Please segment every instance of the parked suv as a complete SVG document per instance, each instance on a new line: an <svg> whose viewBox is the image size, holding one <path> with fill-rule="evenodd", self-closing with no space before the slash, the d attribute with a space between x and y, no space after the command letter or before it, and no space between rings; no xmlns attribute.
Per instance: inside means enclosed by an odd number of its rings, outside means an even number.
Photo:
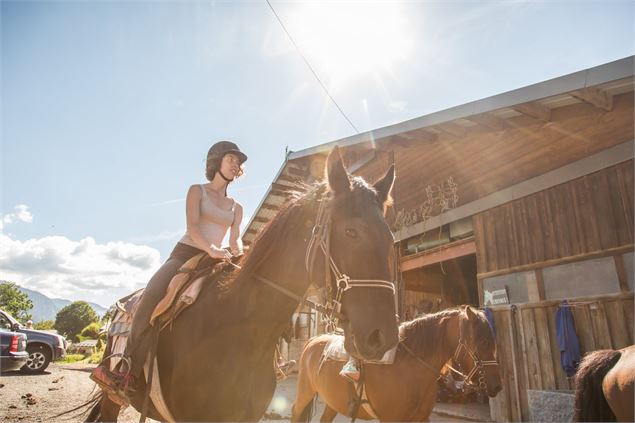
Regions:
<svg viewBox="0 0 635 423"><path fill-rule="evenodd" d="M17 370L24 366L28 359L28 354L26 351L26 335L19 333L0 327L0 371L4 372L5 371Z"/></svg>
<svg viewBox="0 0 635 423"><path fill-rule="evenodd" d="M28 354L28 360L21 369L23 372L33 374L43 372L51 362L64 357L66 350L66 341L62 336L49 332L31 329L27 329L18 322L8 313L0 309L0 327L18 333L26 334L27 340L26 350Z"/></svg>

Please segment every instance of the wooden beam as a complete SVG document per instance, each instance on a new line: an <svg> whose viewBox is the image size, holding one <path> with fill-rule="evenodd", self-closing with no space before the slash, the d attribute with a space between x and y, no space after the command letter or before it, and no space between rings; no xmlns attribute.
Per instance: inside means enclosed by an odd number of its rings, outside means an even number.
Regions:
<svg viewBox="0 0 635 423"><path fill-rule="evenodd" d="M257 216L255 218L254 216L253 222L262 223L268 223L271 219L263 217Z"/></svg>
<svg viewBox="0 0 635 423"><path fill-rule="evenodd" d="M280 209L280 207L279 206L266 203L263 203L260 208L263 209L268 210L272 210L276 211Z"/></svg>
<svg viewBox="0 0 635 423"><path fill-rule="evenodd" d="M287 167L287 173L290 175L299 176L303 176L307 173L306 169L297 168L293 167Z"/></svg>
<svg viewBox="0 0 635 423"><path fill-rule="evenodd" d="M476 245L473 238L468 239L441 246L430 251L427 251L408 256L402 257L400 261L400 270L403 272L419 268L441 262L476 253Z"/></svg>
<svg viewBox="0 0 635 423"><path fill-rule="evenodd" d="M410 131L399 134L406 139L418 142L435 142L438 138L437 134L425 129L418 129Z"/></svg>
<svg viewBox="0 0 635 423"><path fill-rule="evenodd" d="M613 107L613 96L609 94L605 91L599 89L595 87L588 87L583 89L571 92L570 95L603 110L607 111L611 111Z"/></svg>
<svg viewBox="0 0 635 423"><path fill-rule="evenodd" d="M299 178L290 176L290 175L281 174L278 178L279 181L282 181L287 182L291 184L297 184L302 180Z"/></svg>
<svg viewBox="0 0 635 423"><path fill-rule="evenodd" d="M254 235L258 233L258 230L253 228L249 229L244 233L247 234L252 234Z"/></svg>
<svg viewBox="0 0 635 423"><path fill-rule="evenodd" d="M484 114L474 115L466 118L466 119L478 124L491 130L497 131L504 130L507 126L505 120L488 113L482 113Z"/></svg>
<svg viewBox="0 0 635 423"><path fill-rule="evenodd" d="M283 190L271 189L268 194L268 195L282 197L286 197L290 196L290 192L286 190Z"/></svg>
<svg viewBox="0 0 635 423"><path fill-rule="evenodd" d="M551 110L547 107L540 104L536 102L530 102L521 104L512 106L513 109L520 113L545 122L550 122L551 116Z"/></svg>
<svg viewBox="0 0 635 423"><path fill-rule="evenodd" d="M449 122L436 125L434 128L439 130L454 137L458 138L462 138L467 134L467 130L462 126L455 123Z"/></svg>
<svg viewBox="0 0 635 423"><path fill-rule="evenodd" d="M295 187L290 185L281 184L276 182L275 182L274 181L271 185L272 190L287 191L292 191L298 188Z"/></svg>

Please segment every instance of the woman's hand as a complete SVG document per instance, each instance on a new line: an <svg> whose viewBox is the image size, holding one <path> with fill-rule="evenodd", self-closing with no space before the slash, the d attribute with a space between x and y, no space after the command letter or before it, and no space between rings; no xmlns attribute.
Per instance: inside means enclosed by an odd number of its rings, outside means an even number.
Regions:
<svg viewBox="0 0 635 423"><path fill-rule="evenodd" d="M211 245L210 246L210 251L207 253L213 258L227 260L231 260L232 256L230 252L224 249L216 247L217 246Z"/></svg>

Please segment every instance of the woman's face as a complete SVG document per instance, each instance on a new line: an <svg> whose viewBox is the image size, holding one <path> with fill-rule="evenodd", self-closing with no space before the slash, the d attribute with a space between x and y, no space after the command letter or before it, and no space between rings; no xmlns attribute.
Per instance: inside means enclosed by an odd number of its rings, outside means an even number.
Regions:
<svg viewBox="0 0 635 423"><path fill-rule="evenodd" d="M232 180L241 175L241 163L239 157L234 154L229 153L229 154L224 155L221 161L221 173L227 178Z"/></svg>

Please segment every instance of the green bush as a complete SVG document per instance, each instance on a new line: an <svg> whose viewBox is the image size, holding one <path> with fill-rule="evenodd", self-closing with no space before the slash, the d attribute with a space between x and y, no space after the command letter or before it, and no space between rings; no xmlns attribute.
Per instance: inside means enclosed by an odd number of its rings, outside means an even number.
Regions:
<svg viewBox="0 0 635 423"><path fill-rule="evenodd" d="M81 338L79 339L98 339L100 335L99 333L101 326L101 324L97 322L93 322L83 328L80 334Z"/></svg>
<svg viewBox="0 0 635 423"><path fill-rule="evenodd" d="M50 330L54 329L54 324L56 323L52 320L45 320L38 322L34 323L34 324L33 328L37 330Z"/></svg>
<svg viewBox="0 0 635 423"><path fill-rule="evenodd" d="M85 359L85 356L81 354L66 354L66 355L63 359L58 362L61 363L66 363L66 364L79 362Z"/></svg>

